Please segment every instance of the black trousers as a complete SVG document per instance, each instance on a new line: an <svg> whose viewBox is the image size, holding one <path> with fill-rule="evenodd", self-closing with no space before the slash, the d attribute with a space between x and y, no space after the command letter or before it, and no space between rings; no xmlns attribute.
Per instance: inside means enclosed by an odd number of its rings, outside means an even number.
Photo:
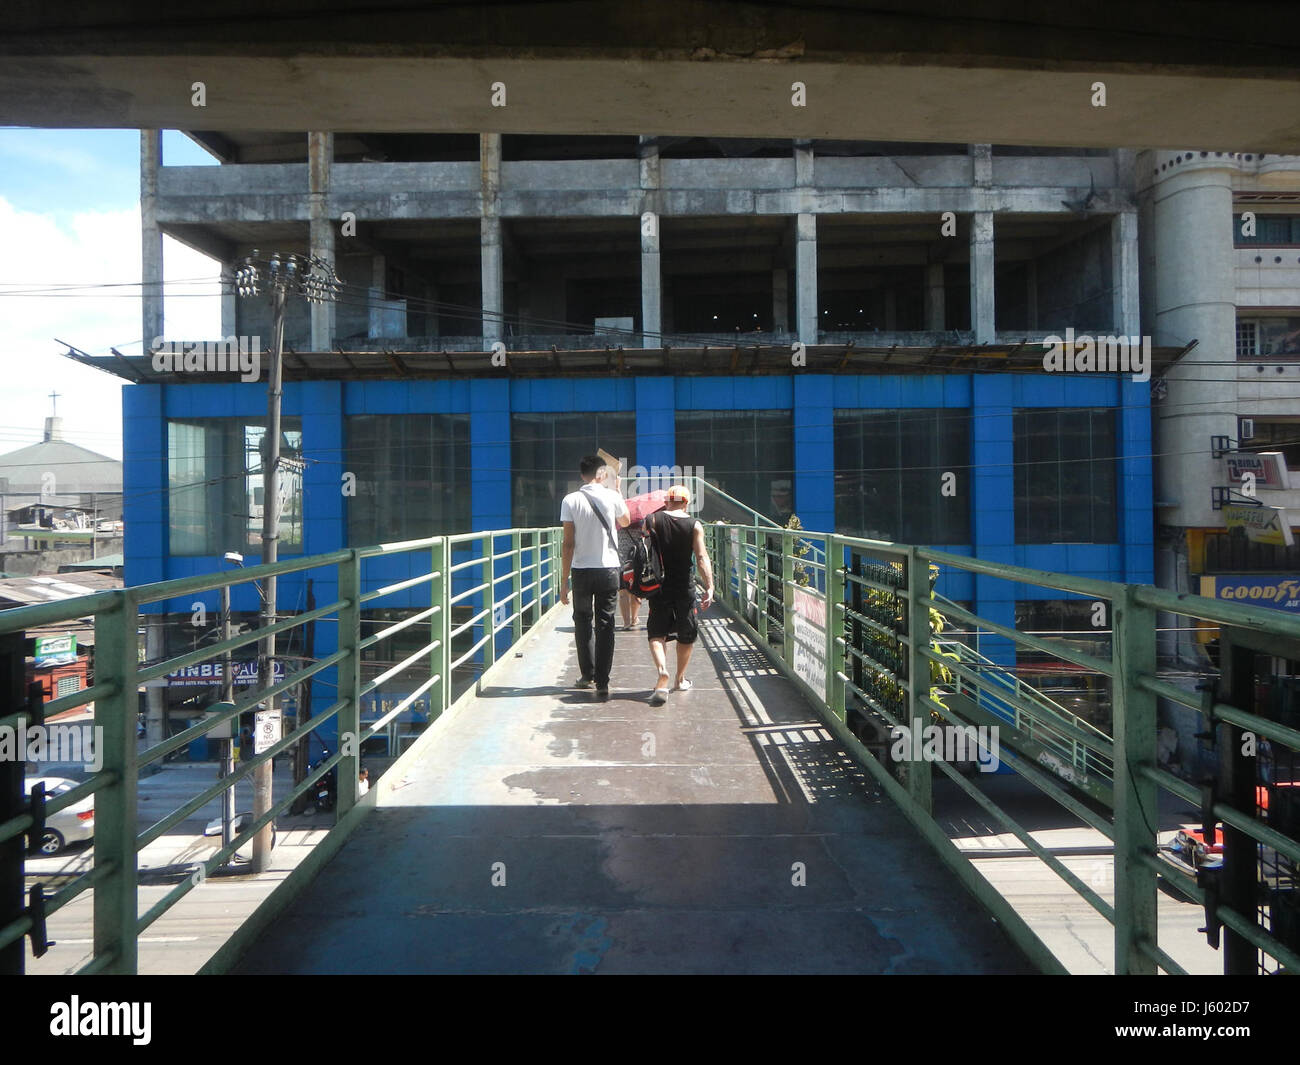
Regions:
<svg viewBox="0 0 1300 1065"><path fill-rule="evenodd" d="M598 688L608 688L615 641L615 610L619 585L619 570L615 568L605 569L576 569L571 570L571 587L577 657L582 678L593 678Z"/></svg>

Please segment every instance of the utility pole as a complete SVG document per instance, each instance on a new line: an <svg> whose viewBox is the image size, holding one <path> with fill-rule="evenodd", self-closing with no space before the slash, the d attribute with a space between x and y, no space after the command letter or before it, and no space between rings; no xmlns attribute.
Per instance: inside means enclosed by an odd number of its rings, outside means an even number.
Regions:
<svg viewBox="0 0 1300 1065"><path fill-rule="evenodd" d="M228 847L234 838L233 827L235 815L235 789L232 785L222 795L222 849ZM234 703L233 655L228 649L222 656L222 676L221 703ZM231 599L230 585L223 585L220 592L221 615L221 642L228 642L232 636ZM229 722L228 731L232 734L223 741L221 774L223 778L231 776L235 770L232 759L234 730L238 728L238 717Z"/></svg>
<svg viewBox="0 0 1300 1065"><path fill-rule="evenodd" d="M269 262L258 259L256 253L244 261L235 277L241 295L257 295L264 280L271 287L273 300L273 325L267 379L268 413L262 451L263 520L262 525L262 563L271 565L278 560L278 510L281 420L283 331L286 300L290 288L312 302L332 299L340 286L332 264L315 256L273 255ZM254 753L260 753L280 738L279 717L275 710L275 696L266 694L255 717ZM271 810L273 791L272 764L270 760L252 771L254 821ZM275 635L266 633L259 642L258 687L264 693L274 686ZM276 623L277 577L272 573L262 579L260 625L264 632ZM251 872L262 873L268 867L274 826L269 822L253 836Z"/></svg>

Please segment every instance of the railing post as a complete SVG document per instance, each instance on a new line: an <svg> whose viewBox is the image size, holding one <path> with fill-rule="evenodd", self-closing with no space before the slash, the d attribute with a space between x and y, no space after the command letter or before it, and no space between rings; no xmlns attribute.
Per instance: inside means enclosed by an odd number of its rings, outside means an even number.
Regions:
<svg viewBox="0 0 1300 1065"><path fill-rule="evenodd" d="M349 653L338 663L338 697L342 705L336 718L341 756L337 765L336 818L342 818L356 803L360 758L360 726L361 654L360 650L361 594L361 556L356 549L349 551L349 557L340 563L338 573L339 599L346 604L339 608L338 649Z"/></svg>
<svg viewBox="0 0 1300 1065"><path fill-rule="evenodd" d="M111 776L113 783L95 793L94 866L106 875L93 889L93 948L96 961L109 955L103 973L134 975L137 971L138 872L137 867L137 685L134 678L138 667L137 602L132 588L117 593L115 607L95 613L95 682L112 684L113 693L95 700L94 723L102 759L102 772Z"/></svg>
<svg viewBox="0 0 1300 1065"><path fill-rule="evenodd" d="M767 644L769 629L769 576L766 531L761 531L756 522L754 528L757 553L756 564L756 587L755 592L757 611L756 626L763 643Z"/></svg>
<svg viewBox="0 0 1300 1065"><path fill-rule="evenodd" d="M484 620L484 632L485 640L483 650L484 657L483 666L484 671L495 662L496 655L495 642L495 587L493 583L495 576L492 557L495 553L495 535L491 532L484 534L483 557L483 566L485 586L482 591L483 608L486 612Z"/></svg>
<svg viewBox="0 0 1300 1065"><path fill-rule="evenodd" d="M717 531L712 558L714 570L716 598L725 603L730 603L729 535L727 526L716 526Z"/></svg>
<svg viewBox="0 0 1300 1065"><path fill-rule="evenodd" d="M437 719L451 704L449 666L451 659L449 642L450 622L450 608L448 604L452 583L450 578L451 554L448 539L443 536L431 546L431 564L433 572L439 574L431 582L431 606L434 610L430 624L430 642L438 641L430 656L430 674L440 678L430 695L430 721Z"/></svg>
<svg viewBox="0 0 1300 1065"><path fill-rule="evenodd" d="M545 543L546 573L545 581L541 586L541 591L544 597L543 602L543 610L548 611L554 604L558 578L558 534L553 528L545 532L543 538Z"/></svg>
<svg viewBox="0 0 1300 1065"><path fill-rule="evenodd" d="M1140 775L1141 768L1156 764L1156 696L1138 688L1138 677L1156 675L1156 612L1135 602L1136 585L1125 585L1123 597L1112 603L1114 630L1112 645L1114 757L1114 828L1115 946L1114 971L1116 975L1148 975L1156 973L1155 963L1140 953L1140 943L1157 944L1158 926L1156 873L1144 864L1144 858L1157 853L1157 786Z"/></svg>
<svg viewBox="0 0 1300 1065"><path fill-rule="evenodd" d="M842 639L844 631L844 599L845 579L843 565L843 551L834 535L828 534L825 541L826 648L824 657L826 674L826 702L830 711L843 722L846 718L844 685L839 675L843 672L845 655Z"/></svg>
<svg viewBox="0 0 1300 1065"><path fill-rule="evenodd" d="M523 636L522 563L521 535L517 530L511 533L512 549L513 574L512 583L512 601L514 618L512 624L512 643L518 643Z"/></svg>
<svg viewBox="0 0 1300 1065"><path fill-rule="evenodd" d="M783 606L782 625L783 644L782 649L783 659L787 665L792 665L794 658L794 627L792 619L794 614L794 583L793 532L781 530L782 568L782 602Z"/></svg>
<svg viewBox="0 0 1300 1065"><path fill-rule="evenodd" d="M913 739L912 751L923 749L922 735L932 714L924 701L930 690L929 660L924 653L931 642L929 564L915 547L909 547L907 553L907 615L908 655L907 716ZM908 763L907 781L910 798L928 813L932 811L932 769L927 761L915 759Z"/></svg>

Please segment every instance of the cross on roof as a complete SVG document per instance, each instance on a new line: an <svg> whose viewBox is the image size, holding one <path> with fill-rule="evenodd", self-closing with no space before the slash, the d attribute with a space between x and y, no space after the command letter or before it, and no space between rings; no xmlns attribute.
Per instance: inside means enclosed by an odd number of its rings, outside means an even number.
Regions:
<svg viewBox="0 0 1300 1065"><path fill-rule="evenodd" d="M53 402L52 412L52 416L57 416L57 399L60 394L53 390L49 395Z"/></svg>

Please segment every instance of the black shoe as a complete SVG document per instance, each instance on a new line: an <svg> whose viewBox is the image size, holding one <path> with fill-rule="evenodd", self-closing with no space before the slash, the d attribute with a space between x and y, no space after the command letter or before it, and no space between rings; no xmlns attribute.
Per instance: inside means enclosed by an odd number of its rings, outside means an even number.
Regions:
<svg viewBox="0 0 1300 1065"><path fill-rule="evenodd" d="M589 677L582 677L575 683L574 687L578 689L588 689L592 687L594 683L593 679Z"/></svg>
<svg viewBox="0 0 1300 1065"><path fill-rule="evenodd" d="M609 700L610 694L609 687L606 686L596 688L596 695L597 701L605 702Z"/></svg>

